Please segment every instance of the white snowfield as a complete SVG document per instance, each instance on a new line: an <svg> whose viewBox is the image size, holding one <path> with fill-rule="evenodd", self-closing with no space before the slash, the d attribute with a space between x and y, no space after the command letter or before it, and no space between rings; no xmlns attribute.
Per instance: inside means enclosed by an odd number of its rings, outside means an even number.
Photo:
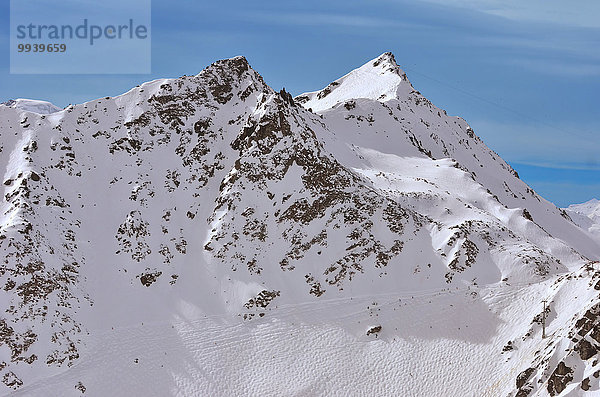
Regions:
<svg viewBox="0 0 600 397"><path fill-rule="evenodd" d="M600 262L600 241L564 211L537 195L508 164L482 142L464 120L449 116L416 91L388 52L319 91L295 97L269 88L242 56L216 62L197 75L148 82L120 96L93 101L48 114L33 113L15 106L0 106L0 165L3 193L0 203L0 344L0 394L17 396L572 396L600 394ZM542 339L543 300L547 300L546 338Z"/></svg>
<svg viewBox="0 0 600 397"><path fill-rule="evenodd" d="M30 112L40 114L49 114L57 112L63 109L56 106L49 102L45 101L26 99L22 99L20 98L15 100L11 100L3 104L0 104L0 106L5 106Z"/></svg>

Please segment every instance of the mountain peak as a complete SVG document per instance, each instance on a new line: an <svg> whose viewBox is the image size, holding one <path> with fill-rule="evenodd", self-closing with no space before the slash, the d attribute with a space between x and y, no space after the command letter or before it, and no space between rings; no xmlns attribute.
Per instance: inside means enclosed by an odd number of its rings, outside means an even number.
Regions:
<svg viewBox="0 0 600 397"><path fill-rule="evenodd" d="M247 60L244 56L235 56L237 57L219 60L206 67L199 73L191 79L194 83L207 89L215 100L221 104L227 103L234 97L243 101L253 95L259 95L262 93L271 93L272 89L267 85L261 75L252 68Z"/></svg>
<svg viewBox="0 0 600 397"><path fill-rule="evenodd" d="M306 108L310 108L316 112L325 110L352 99L366 98L383 102L405 96L413 90L413 88L404 72L397 63L394 56L391 52L386 52L328 85L324 89L299 95L296 100Z"/></svg>
<svg viewBox="0 0 600 397"><path fill-rule="evenodd" d="M216 61L210 65L206 69L218 67L227 67L233 69L247 70L251 68L247 60L244 56L234 56L236 57L228 58Z"/></svg>
<svg viewBox="0 0 600 397"><path fill-rule="evenodd" d="M372 61L372 67L376 68L377 67L383 67L388 68L388 71L394 72L399 71L401 72L400 68L395 59L394 54L390 52L386 52L381 55ZM366 66L368 63L362 66Z"/></svg>
<svg viewBox="0 0 600 397"><path fill-rule="evenodd" d="M200 74L211 74L220 75L223 77L234 77L237 79L241 78L246 72L251 71L257 74L250 66L247 60L244 56L236 56L234 57L220 60L216 61L205 68Z"/></svg>

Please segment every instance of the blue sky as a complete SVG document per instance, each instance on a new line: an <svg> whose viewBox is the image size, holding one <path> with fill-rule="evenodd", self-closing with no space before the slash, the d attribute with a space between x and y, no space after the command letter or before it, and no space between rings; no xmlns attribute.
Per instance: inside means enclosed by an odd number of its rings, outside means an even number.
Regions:
<svg viewBox="0 0 600 397"><path fill-rule="evenodd" d="M156 78L195 74L215 60L244 54L256 70L276 89L283 87L294 94L321 88L356 67L386 51L392 51L416 88L448 113L464 117L489 146L507 160L536 191L559 206L600 198L600 53L600 2L593 0L558 1L554 0L469 0L273 1L213 1L152 1L152 73L148 75L9 75L9 10L7 1L0 4L0 51L6 55L0 58L0 101L22 97L48 100L60 106L124 92L142 82Z"/></svg>

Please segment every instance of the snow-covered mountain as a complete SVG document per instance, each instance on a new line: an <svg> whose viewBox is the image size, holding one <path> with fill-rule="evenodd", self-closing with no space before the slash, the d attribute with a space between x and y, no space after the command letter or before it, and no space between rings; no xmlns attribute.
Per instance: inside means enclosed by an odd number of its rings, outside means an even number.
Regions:
<svg viewBox="0 0 600 397"><path fill-rule="evenodd" d="M600 222L600 200L596 199L593 199L585 203L570 205L567 209L570 211L579 213L589 217L591 219L596 222Z"/></svg>
<svg viewBox="0 0 600 397"><path fill-rule="evenodd" d="M600 242L600 201L596 199L593 199L585 203L579 204L574 204L565 209L568 214L574 222L583 229L587 231Z"/></svg>
<svg viewBox="0 0 600 397"><path fill-rule="evenodd" d="M293 98L286 91L275 92L242 56L214 63L195 76L151 81L115 98L107 97L44 115L16 106L0 106L0 164L4 193L0 208L0 300L6 308L0 321L0 380L16 395L368 395L555 395L598 390L599 363L585 358L600 348L597 290L600 286L600 243L518 178L516 172L480 140L464 120L449 116L417 92L388 52L320 90ZM547 339L541 339L542 299L549 300Z"/></svg>

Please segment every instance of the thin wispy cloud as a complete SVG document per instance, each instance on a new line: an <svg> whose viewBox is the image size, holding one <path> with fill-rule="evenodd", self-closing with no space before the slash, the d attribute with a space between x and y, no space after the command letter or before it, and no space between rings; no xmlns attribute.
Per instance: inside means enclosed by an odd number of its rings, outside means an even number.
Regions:
<svg viewBox="0 0 600 397"><path fill-rule="evenodd" d="M595 28L600 28L600 3L596 0L579 0L575 2L571 2L562 0L530 0L526 1L520 0L421 0L427 2L470 9L492 15L514 20L527 21L572 26Z"/></svg>
<svg viewBox="0 0 600 397"><path fill-rule="evenodd" d="M555 162L551 163L547 162L518 161L517 161L514 161L511 163L530 166L549 169L556 170L563 170L586 171L600 171L600 163L592 164L579 164L559 163Z"/></svg>
<svg viewBox="0 0 600 397"><path fill-rule="evenodd" d="M514 51L514 50L519 49L529 50L542 53L552 53L575 57L583 57L590 61L596 60L600 63L600 53L590 52L590 48L596 45L599 36L590 37L588 40L582 40L579 36L574 39L567 38L562 34L555 34L549 38L550 32L545 30L537 35L530 35L527 37L518 37L507 31L505 35L490 35L470 37L466 38L464 43L465 47L474 45L487 48L496 48Z"/></svg>
<svg viewBox="0 0 600 397"><path fill-rule="evenodd" d="M506 64L513 65L520 67L526 68L530 70L548 75L558 76L583 77L583 78L596 77L600 76L600 63L596 64L592 63L584 63L575 61L569 62L553 60L527 59L510 59L505 61Z"/></svg>
<svg viewBox="0 0 600 397"><path fill-rule="evenodd" d="M323 13L300 13L282 12L266 13L263 12L259 13L245 13L242 18L249 21L281 25L316 26L334 26L360 28L387 28L416 27L420 25L385 18L364 16L345 14Z"/></svg>

